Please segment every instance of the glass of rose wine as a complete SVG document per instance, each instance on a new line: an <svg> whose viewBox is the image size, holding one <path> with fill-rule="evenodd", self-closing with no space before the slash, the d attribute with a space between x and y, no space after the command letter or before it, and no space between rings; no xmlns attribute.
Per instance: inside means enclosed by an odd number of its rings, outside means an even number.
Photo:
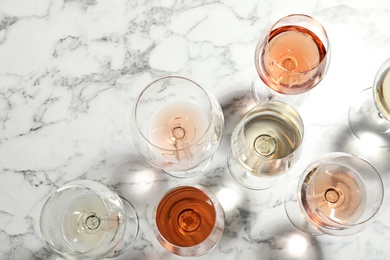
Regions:
<svg viewBox="0 0 390 260"><path fill-rule="evenodd" d="M342 236L354 234L362 230L376 214L380 208L383 201L384 192L382 180L375 168L367 161L357 156L345 153L331 153L323 156L314 161L304 170L303 174L292 183L286 192L285 197L285 210L289 219L296 228L311 235L320 235L325 234L337 236Z"/></svg>
<svg viewBox="0 0 390 260"><path fill-rule="evenodd" d="M42 235L46 243L53 252L64 259L102 259L106 257L115 257L122 254L130 248L138 233L139 227L139 222L137 214L134 208L126 199L122 198L101 183L87 180L72 181L60 188L49 197L43 206L40 217L40 227Z"/></svg>
<svg viewBox="0 0 390 260"><path fill-rule="evenodd" d="M187 78L179 76L167 76L156 80L149 84L138 97L134 110L133 132L133 143L141 155L152 165L175 177L182 178L191 177L202 172L207 167L220 143L222 136L224 121L222 110L216 98L195 82Z"/></svg>
<svg viewBox="0 0 390 260"><path fill-rule="evenodd" d="M353 102L349 110L349 124L354 135L359 139L371 145L379 147L390 147L390 57L380 67L375 77L373 87L363 90Z"/></svg>
<svg viewBox="0 0 390 260"><path fill-rule="evenodd" d="M283 174L295 165L298 160L301 153L301 146L304 134L304 127L302 119L296 110L284 102L276 100L270 100L259 104L246 113L239 123L234 128L231 138L231 147L227 159L230 172L236 181L245 187L251 189L267 189L274 185L284 176Z"/></svg>
<svg viewBox="0 0 390 260"><path fill-rule="evenodd" d="M158 240L164 248L173 253L180 256L199 256L205 254L215 247L221 238L224 230L224 210L214 194L203 186L197 185L191 185L189 186L180 186L172 189L165 194L154 211L155 220L154 231Z"/></svg>
<svg viewBox="0 0 390 260"><path fill-rule="evenodd" d="M258 42L255 52L255 64L258 75L253 82L252 89L255 100L259 103L265 100L272 99L278 99L297 107L306 99L308 91L317 85L323 78L327 71L330 60L330 45L326 31L320 23L313 18L309 16L301 14L293 14L280 19L267 30L264 37Z"/></svg>

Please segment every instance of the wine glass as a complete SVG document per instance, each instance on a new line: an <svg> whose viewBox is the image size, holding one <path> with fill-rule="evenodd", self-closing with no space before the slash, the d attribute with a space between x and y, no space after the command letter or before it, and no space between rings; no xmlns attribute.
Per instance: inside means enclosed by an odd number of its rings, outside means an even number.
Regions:
<svg viewBox="0 0 390 260"><path fill-rule="evenodd" d="M368 144L379 147L390 147L390 57L380 67L375 77L373 87L363 90L353 102L349 110L349 121L350 127L354 135L359 139Z"/></svg>
<svg viewBox="0 0 390 260"><path fill-rule="evenodd" d="M152 165L175 177L182 178L191 177L202 172L207 167L220 143L222 135L224 120L221 108L215 97L210 94L197 83L187 78L179 76L167 76L158 79L149 84L138 97L134 111L134 121L132 122L133 142L140 154Z"/></svg>
<svg viewBox="0 0 390 260"><path fill-rule="evenodd" d="M228 155L228 166L231 173L235 180L245 187L251 189L267 189L274 185L283 177L282 173L288 171L298 160L301 153L301 145L303 140L304 130L304 126L301 118L297 111L286 103L276 100L269 100L257 105L244 115L242 119L234 128L231 138L231 148Z"/></svg>
<svg viewBox="0 0 390 260"><path fill-rule="evenodd" d="M330 45L326 31L318 21L308 15L298 14L293 14L280 19L267 30L264 37L258 42L255 52L255 65L259 77L256 77L252 85L252 89L255 100L259 103L268 99L279 99L297 108L306 98L308 91L317 85L322 79L326 73L330 62ZM265 85L261 84L261 80Z"/></svg>
<svg viewBox="0 0 390 260"><path fill-rule="evenodd" d="M220 203L214 194L203 186L197 185L191 185L187 186L180 186L172 189L163 196L155 209L153 214L155 218L154 232L158 240L164 248L173 253L180 256L199 256L208 252L217 245L222 236L224 228L224 212Z"/></svg>
<svg viewBox="0 0 390 260"><path fill-rule="evenodd" d="M367 223L372 219L379 209L382 203L384 194L383 185L380 175L370 163L363 159L357 156L345 153L331 153L321 157L310 164L305 170L302 175L295 180L290 186L286 192L285 197L285 211L292 224L300 230L312 235L318 235L325 234L339 236L350 235L362 230Z"/></svg>
<svg viewBox="0 0 390 260"><path fill-rule="evenodd" d="M53 252L65 259L102 259L106 257L115 257L125 252L132 244L138 233L139 223L137 214L133 207L126 199L122 198L101 183L87 180L77 180L69 183L60 188L49 197L43 206L40 217L40 227L42 235L46 243Z"/></svg>

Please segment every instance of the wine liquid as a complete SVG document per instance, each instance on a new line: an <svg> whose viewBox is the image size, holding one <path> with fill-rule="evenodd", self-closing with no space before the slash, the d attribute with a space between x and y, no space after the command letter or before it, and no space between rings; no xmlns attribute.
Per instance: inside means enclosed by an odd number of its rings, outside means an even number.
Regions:
<svg viewBox="0 0 390 260"><path fill-rule="evenodd" d="M357 175L345 167L337 165L329 165L325 171L317 174L316 177L315 183L311 183L311 179L315 171L314 169L312 173L308 174L304 182L302 193L303 206L311 219L321 226L332 225L328 219L343 224L351 224L358 220L362 213L365 207L365 191L363 183ZM323 218L319 213L323 214L327 218Z"/></svg>
<svg viewBox="0 0 390 260"><path fill-rule="evenodd" d="M63 215L61 223L63 237L71 247L80 252L86 252L96 247L106 234L108 222L103 220L106 216L106 208L102 200L94 193L87 193L82 195L81 195L71 201Z"/></svg>
<svg viewBox="0 0 390 260"><path fill-rule="evenodd" d="M260 53L260 65L265 73L265 75L260 75L263 81L270 87L279 93L290 94L296 94L304 92L313 87L322 76L326 64L322 63L326 55L326 49L322 42L314 33L307 29L299 26L283 26L271 31L267 44Z"/></svg>
<svg viewBox="0 0 390 260"><path fill-rule="evenodd" d="M382 115L388 120L390 121L390 67L388 70L384 72L380 79L379 86L376 90L375 97L377 106L378 106L380 110Z"/></svg>
<svg viewBox="0 0 390 260"><path fill-rule="evenodd" d="M150 135L149 137L152 143L156 146L167 150L182 149L187 147L192 144L204 135L208 127L208 117L201 109L191 102L177 101L173 102L169 102L156 111L152 116L150 127Z"/></svg>
<svg viewBox="0 0 390 260"><path fill-rule="evenodd" d="M188 247L197 245L206 239L210 234L215 224L216 214L213 204L209 197L202 191L193 187L179 187L166 194L159 204L156 211L156 225L161 235L172 244L177 246ZM170 250L169 245L166 249Z"/></svg>
<svg viewBox="0 0 390 260"><path fill-rule="evenodd" d="M244 133L246 141L257 154L272 159L282 158L290 154L298 147L302 140L300 132L296 125L285 115L269 112L262 112L260 113L256 113L249 117L244 129Z"/></svg>

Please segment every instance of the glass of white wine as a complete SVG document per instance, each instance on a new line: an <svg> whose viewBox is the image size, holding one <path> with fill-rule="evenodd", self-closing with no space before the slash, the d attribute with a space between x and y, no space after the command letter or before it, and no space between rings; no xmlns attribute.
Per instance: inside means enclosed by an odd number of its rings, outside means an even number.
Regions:
<svg viewBox="0 0 390 260"><path fill-rule="evenodd" d="M164 248L173 253L180 256L199 256L205 254L214 248L218 243L222 237L225 224L224 213L222 206L215 195L208 189L200 185L190 185L186 186L180 186L172 189L163 196L154 211L155 220L154 231L158 240Z"/></svg>
<svg viewBox="0 0 390 260"><path fill-rule="evenodd" d="M141 93L138 97L135 106L132 124L133 142L139 153L152 165L175 177L182 178L191 177L202 172L207 167L220 143L222 136L224 121L222 110L215 97L195 82L187 78L179 76L166 76L151 82Z"/></svg>
<svg viewBox="0 0 390 260"><path fill-rule="evenodd" d="M311 16L300 14L292 14L280 19L268 29L258 43L255 52L255 64L258 75L253 82L252 89L255 100L259 103L265 100L272 99L278 99L297 107L306 99L308 91L317 85L323 78L327 71L330 61L330 43L326 32L322 25Z"/></svg>
<svg viewBox="0 0 390 260"><path fill-rule="evenodd" d="M228 155L228 166L232 175L236 181L245 187L251 189L266 189L271 187L277 183L284 175L283 174L295 165L299 158L301 153L301 146L304 134L304 127L302 119L296 110L284 102L275 100L270 100L259 104L246 113L239 123L234 128L231 138L231 148Z"/></svg>
<svg viewBox="0 0 390 260"><path fill-rule="evenodd" d="M123 253L130 248L138 233L139 227L139 222L137 214L133 207L126 199L122 198L101 183L88 180L81 180L71 182L60 188L49 197L43 206L40 217L40 227L42 235L46 243L53 252L65 259L102 259L106 257L115 257Z"/></svg>
<svg viewBox="0 0 390 260"><path fill-rule="evenodd" d="M350 107L349 112L349 122L352 132L357 138L370 145L380 147L390 147L390 57L381 65L375 77L373 87L363 90L354 101Z"/></svg>
<svg viewBox="0 0 390 260"><path fill-rule="evenodd" d="M295 180L290 186L286 192L285 197L285 210L289 219L295 227L311 235L320 235L325 234L337 236L342 236L354 234L362 230L376 214L380 208L383 201L384 191L382 180L375 168L367 161L357 156L345 153L331 153L323 156L312 162L305 170L302 175Z"/></svg>

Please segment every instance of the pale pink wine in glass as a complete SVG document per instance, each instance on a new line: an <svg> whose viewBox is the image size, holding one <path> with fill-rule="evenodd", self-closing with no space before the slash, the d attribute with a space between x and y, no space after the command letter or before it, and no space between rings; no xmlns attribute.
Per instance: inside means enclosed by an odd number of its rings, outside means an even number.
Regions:
<svg viewBox="0 0 390 260"><path fill-rule="evenodd" d="M286 191L285 200L285 209L288 217L293 225L299 229L311 235L318 235L325 234L338 236L342 236L354 234L362 230L376 214L380 208L383 201L384 192L382 179L374 167L367 161L355 155L344 153L329 153L315 160L309 164L300 177L295 180Z"/></svg>
<svg viewBox="0 0 390 260"><path fill-rule="evenodd" d="M333 221L341 223L354 223L361 215L366 205L366 191L362 179L355 173L349 169L342 166L329 164L326 168L322 169L321 172L316 173L313 171L307 175L302 188L302 204L311 220L322 226L331 225ZM313 174L317 174L315 182L310 182L310 179L313 178Z"/></svg>
<svg viewBox="0 0 390 260"><path fill-rule="evenodd" d="M307 92L318 84L323 78L327 71L330 60L330 46L327 34L323 26L310 16L299 14L293 14L280 19L267 30L264 37L258 43L255 53L255 61L256 69L260 79L265 84L260 84L255 80L252 86L253 93L256 100L259 103L269 99L279 99L293 106L298 107L303 102L307 95L299 95Z"/></svg>
<svg viewBox="0 0 390 260"><path fill-rule="evenodd" d="M173 102L169 102L157 110L155 112L151 117L150 124L150 139L152 143L159 147L166 149L184 149L189 146L195 141L201 138L206 131L208 126L208 118L197 105L190 102L180 101L175 101ZM185 157L180 159L188 159L191 157L189 153L196 152L196 148L192 148L193 152L189 149L180 154Z"/></svg>
<svg viewBox="0 0 390 260"><path fill-rule="evenodd" d="M326 50L321 40L312 32L304 27L296 26L283 26L271 31L266 47L261 51L260 64L266 73L260 75L263 81L268 83L270 88L277 92L285 94L296 94L304 92L313 87L324 72L325 65L320 66L326 55Z"/></svg>
<svg viewBox="0 0 390 260"><path fill-rule="evenodd" d="M210 162L221 140L224 121L222 110L215 97L195 82L187 78L179 76L166 76L151 82L138 96L134 109L134 115L131 127L133 135L133 142L137 150L149 163L174 177L183 178L191 177L203 172Z"/></svg>

